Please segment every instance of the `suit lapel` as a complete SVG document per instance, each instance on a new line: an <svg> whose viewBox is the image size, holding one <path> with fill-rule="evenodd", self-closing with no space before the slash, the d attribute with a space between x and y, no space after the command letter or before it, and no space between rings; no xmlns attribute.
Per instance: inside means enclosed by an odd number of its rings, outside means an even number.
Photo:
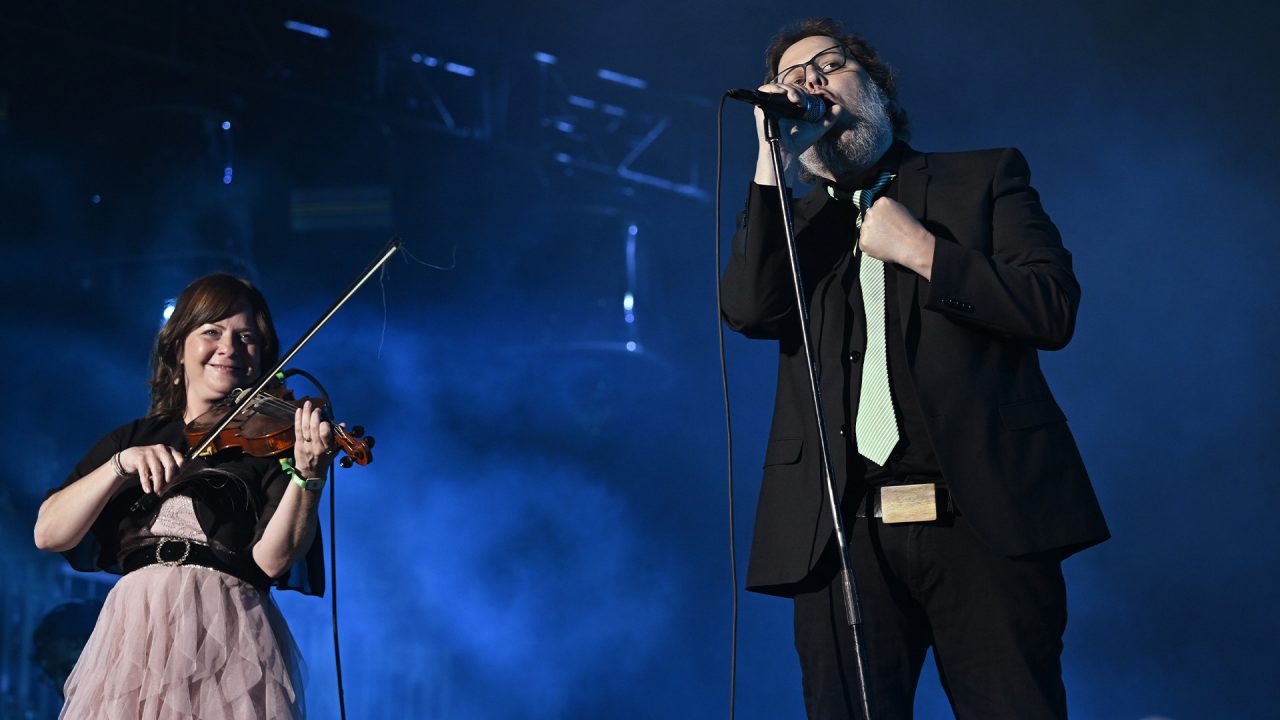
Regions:
<svg viewBox="0 0 1280 720"><path fill-rule="evenodd" d="M927 157L909 147L904 147L903 158L899 164L897 199L917 220L923 221L926 216L926 198L929 175L927 171ZM921 278L913 273L902 273L897 284L899 326L905 340L912 310L916 302L918 288Z"/></svg>
<svg viewBox="0 0 1280 720"><path fill-rule="evenodd" d="M819 195L817 187L799 199L794 205L795 209L793 219L795 235L798 239L803 231L807 228L828 198L824 192Z"/></svg>

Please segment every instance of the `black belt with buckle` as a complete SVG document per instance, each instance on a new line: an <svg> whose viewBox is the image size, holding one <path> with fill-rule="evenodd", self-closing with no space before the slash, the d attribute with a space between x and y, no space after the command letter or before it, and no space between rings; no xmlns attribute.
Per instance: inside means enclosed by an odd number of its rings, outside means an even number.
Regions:
<svg viewBox="0 0 1280 720"><path fill-rule="evenodd" d="M142 546L129 552L121 561L121 566L126 574L150 565L174 566L197 566L218 571L241 579L260 588L266 587L265 577L260 580L247 577L245 572L234 567L216 555L210 547L202 543L185 538L161 537L155 543Z"/></svg>
<svg viewBox="0 0 1280 720"><path fill-rule="evenodd" d="M858 505L854 516L880 518L887 524L907 522L928 522L961 514L955 506L945 485L928 483L913 485L892 485L871 487ZM923 496L910 497L916 491L925 493Z"/></svg>

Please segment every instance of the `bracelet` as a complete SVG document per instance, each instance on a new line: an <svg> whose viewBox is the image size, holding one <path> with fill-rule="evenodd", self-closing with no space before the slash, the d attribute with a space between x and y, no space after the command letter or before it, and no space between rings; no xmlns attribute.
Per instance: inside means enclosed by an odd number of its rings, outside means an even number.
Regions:
<svg viewBox="0 0 1280 720"><path fill-rule="evenodd" d="M304 490L311 491L318 491L323 489L326 481L324 477L314 478L303 478L299 475L291 478L291 482Z"/></svg>
<svg viewBox="0 0 1280 720"><path fill-rule="evenodd" d="M290 478L291 483L305 490L314 491L322 490L326 481L324 477L314 478L306 478L294 467L292 458L280 458L279 463L282 469Z"/></svg>
<svg viewBox="0 0 1280 720"><path fill-rule="evenodd" d="M111 457L110 462L114 471L117 475L117 479L126 478L129 474L125 472L125 471L120 463L119 458L120 452L117 452Z"/></svg>

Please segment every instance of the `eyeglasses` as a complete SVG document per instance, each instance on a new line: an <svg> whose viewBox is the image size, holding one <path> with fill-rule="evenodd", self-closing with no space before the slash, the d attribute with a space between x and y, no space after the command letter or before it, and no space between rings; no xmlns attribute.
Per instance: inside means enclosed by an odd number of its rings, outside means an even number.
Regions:
<svg viewBox="0 0 1280 720"><path fill-rule="evenodd" d="M791 66L782 70L774 77L773 82L780 84L803 84L806 78L806 67L811 66L818 72L824 76L837 72L844 68L848 61L844 46L837 45L819 52L806 62Z"/></svg>

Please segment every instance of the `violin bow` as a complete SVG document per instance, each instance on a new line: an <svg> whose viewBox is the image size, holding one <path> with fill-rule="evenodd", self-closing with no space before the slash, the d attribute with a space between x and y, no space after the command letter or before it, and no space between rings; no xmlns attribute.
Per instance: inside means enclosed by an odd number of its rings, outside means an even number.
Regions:
<svg viewBox="0 0 1280 720"><path fill-rule="evenodd" d="M229 413L203 436L200 442L187 455L187 460L201 456L218 436L234 419L240 411L266 388L301 349L347 302L401 248L402 242L399 236L394 236L380 254L358 277L311 328L298 340L269 373L265 373L262 380L251 391L241 391L236 397L234 406ZM154 495L144 495L132 505L132 512L150 510L157 500Z"/></svg>
<svg viewBox="0 0 1280 720"><path fill-rule="evenodd" d="M351 285L293 346L282 357L271 371L263 375L261 381L252 390L239 392L235 400L235 405L225 417L205 434L197 445L188 455L188 459L201 456L218 436L234 419L241 410L267 387L302 348L350 299L401 248L402 242L399 236L394 236L381 253L358 277Z"/></svg>

